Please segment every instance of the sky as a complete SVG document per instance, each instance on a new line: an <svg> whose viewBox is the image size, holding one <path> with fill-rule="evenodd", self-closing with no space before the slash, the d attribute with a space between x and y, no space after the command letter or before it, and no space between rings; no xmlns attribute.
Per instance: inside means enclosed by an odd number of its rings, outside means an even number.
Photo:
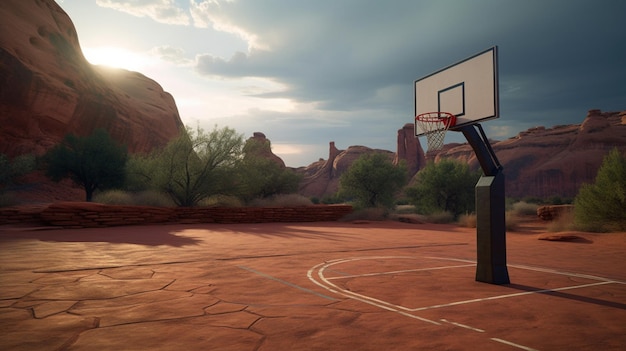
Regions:
<svg viewBox="0 0 626 351"><path fill-rule="evenodd" d="M626 111L626 31L623 24L626 2L622 0L225 0L56 0L74 22L84 55L92 64L103 64L139 72L155 80L174 96L183 124L209 130L216 126L233 128L248 138L255 132L263 132L272 143L272 150L291 167L305 166L322 158L327 160L330 140L341 150L356 144L396 152L397 130L414 121L414 81L494 46L498 46L498 61L500 118L482 122L489 139L504 140L532 127L581 123L589 110ZM448 132L446 142L465 142L461 133Z"/></svg>

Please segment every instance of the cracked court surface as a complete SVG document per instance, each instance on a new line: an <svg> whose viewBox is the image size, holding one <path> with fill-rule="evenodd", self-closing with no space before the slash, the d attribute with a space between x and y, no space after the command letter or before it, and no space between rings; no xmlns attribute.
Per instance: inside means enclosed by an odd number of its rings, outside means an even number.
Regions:
<svg viewBox="0 0 626 351"><path fill-rule="evenodd" d="M626 348L626 273L624 261L626 234L583 234L586 240L580 243L539 241L534 231L507 234L510 284L500 286L475 282L475 230L445 225L420 225L390 222L373 222L364 224L340 223L146 226L74 230L38 230L23 228L0 228L0 350L183 350L431 350L540 350L589 349L618 350Z"/></svg>

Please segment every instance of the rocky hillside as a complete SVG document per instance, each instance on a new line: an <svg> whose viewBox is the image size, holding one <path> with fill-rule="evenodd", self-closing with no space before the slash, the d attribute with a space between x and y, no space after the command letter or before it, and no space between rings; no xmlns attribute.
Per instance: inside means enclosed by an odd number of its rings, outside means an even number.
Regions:
<svg viewBox="0 0 626 351"><path fill-rule="evenodd" d="M552 196L574 197L582 184L593 182L605 155L616 146L621 152L626 152L626 111L618 112L602 112L598 110L590 110L581 124L556 126L552 128L538 127L525 131L510 139L493 143L493 149L504 168L507 196L522 198L528 196L545 198ZM443 158L455 158L469 163L471 167L478 168L478 163L470 146L466 144L447 147L432 157L436 160Z"/></svg>
<svg viewBox="0 0 626 351"><path fill-rule="evenodd" d="M626 154L626 111L618 112L603 112L599 110L591 110L581 124L557 126L552 128L538 127L525 131L514 137L503 141L492 141L492 145L500 162L504 166L507 196L516 198L533 197L547 198L553 196L574 197L582 184L593 182L604 156L615 147ZM424 166L428 160L437 162L443 158L451 158L466 162L474 169L480 168L474 153L468 144L446 144L441 151L424 153L418 139L413 137L413 124L407 124L397 133L397 152L371 149L363 146L352 146L344 151L337 150L331 141L328 160L322 160L297 170L305 177L300 190L302 195L321 197L334 194L338 190L339 178L355 159L364 153L375 152L385 152L396 161L405 160L412 176Z"/></svg>
<svg viewBox="0 0 626 351"><path fill-rule="evenodd" d="M166 142L177 133L182 124L173 97L162 89L159 84L137 72L94 66L88 63L82 53L75 28L71 20L54 0L3 0L0 6L0 152L13 156L26 153L41 154L58 142L68 133L87 135L97 128L103 128L109 131L113 138L127 144L130 152L147 151Z"/></svg>

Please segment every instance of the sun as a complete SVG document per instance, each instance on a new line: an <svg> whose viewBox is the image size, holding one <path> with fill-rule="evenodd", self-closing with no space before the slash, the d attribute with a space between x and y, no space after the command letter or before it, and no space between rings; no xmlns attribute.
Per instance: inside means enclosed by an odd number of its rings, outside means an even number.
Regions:
<svg viewBox="0 0 626 351"><path fill-rule="evenodd" d="M104 47L86 48L83 51L84 55L89 62L95 65L103 65L111 67L126 69L132 71L139 71L154 64L154 59L145 54L129 51L129 50L117 47L103 46Z"/></svg>

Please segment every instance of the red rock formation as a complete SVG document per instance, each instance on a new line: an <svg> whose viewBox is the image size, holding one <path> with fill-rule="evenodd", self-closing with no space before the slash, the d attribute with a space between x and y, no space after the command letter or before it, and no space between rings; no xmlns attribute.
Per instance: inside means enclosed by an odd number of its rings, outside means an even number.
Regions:
<svg viewBox="0 0 626 351"><path fill-rule="evenodd" d="M492 141L492 145L500 162L504 166L507 196L516 198L531 197L547 198L553 196L574 197L583 183L592 183L605 155L615 147L626 154L626 111L604 113L599 110L590 110L582 124L557 126L552 128L538 127L527 130L512 138L502 141ZM331 141L328 161L321 160L297 171L305 176L300 189L301 195L321 197L334 194L338 188L339 177L359 155L369 152L386 152L393 155L390 151L375 150L362 146L353 146L344 151L337 150ZM407 124L397 132L398 151L394 159L395 164L404 159L412 176L423 167L427 160L439 161L443 158L452 158L469 164L471 168L478 169L479 165L474 152L468 144L447 144L439 151L425 154L418 140L414 138L413 125Z"/></svg>
<svg viewBox="0 0 626 351"><path fill-rule="evenodd" d="M341 151L336 148L334 142L330 142L329 153L329 159L325 161L321 160L303 169L296 170L305 176L300 186L299 193L305 196L323 197L335 194L338 190L340 177L352 164L357 159L363 154L374 153L384 153L388 155L391 161L395 154L387 150L373 149L363 146L351 146L346 150Z"/></svg>
<svg viewBox="0 0 626 351"><path fill-rule="evenodd" d="M87 135L97 128L107 129L113 138L127 145L130 152L143 152L164 144L176 134L182 125L173 97L154 81L137 72L93 66L86 61L79 46L77 34L70 18L54 0L4 0L0 9L0 22L2 26L0 33L0 152L13 156L26 153L41 154L57 143L67 134Z"/></svg>
<svg viewBox="0 0 626 351"><path fill-rule="evenodd" d="M574 197L583 183L592 183L605 155L614 148L626 153L626 124L624 118L626 111L604 113L599 110L590 110L582 124L556 126L552 128L538 127L527 130L512 138L491 144L500 162L504 167L504 173L506 177L506 196L521 198L528 196L546 198L551 196ZM435 159L452 158L467 162L475 169L480 167L470 146L464 143L455 147L443 150L436 155Z"/></svg>
<svg viewBox="0 0 626 351"><path fill-rule="evenodd" d="M271 160L281 166L281 167L285 168L285 164L283 160L278 156L273 153L271 149L271 144L270 140L266 138L265 134L258 132L254 132L252 137L251 137L246 141L246 145L244 149L247 153L253 153L255 157L262 157Z"/></svg>
<svg viewBox="0 0 626 351"><path fill-rule="evenodd" d="M424 151L420 143L418 138L415 137L415 130L414 124L410 123L404 125L402 129L398 130L397 141L397 153L393 164L398 164L401 160L405 161L410 176L412 176L425 166L426 162Z"/></svg>

